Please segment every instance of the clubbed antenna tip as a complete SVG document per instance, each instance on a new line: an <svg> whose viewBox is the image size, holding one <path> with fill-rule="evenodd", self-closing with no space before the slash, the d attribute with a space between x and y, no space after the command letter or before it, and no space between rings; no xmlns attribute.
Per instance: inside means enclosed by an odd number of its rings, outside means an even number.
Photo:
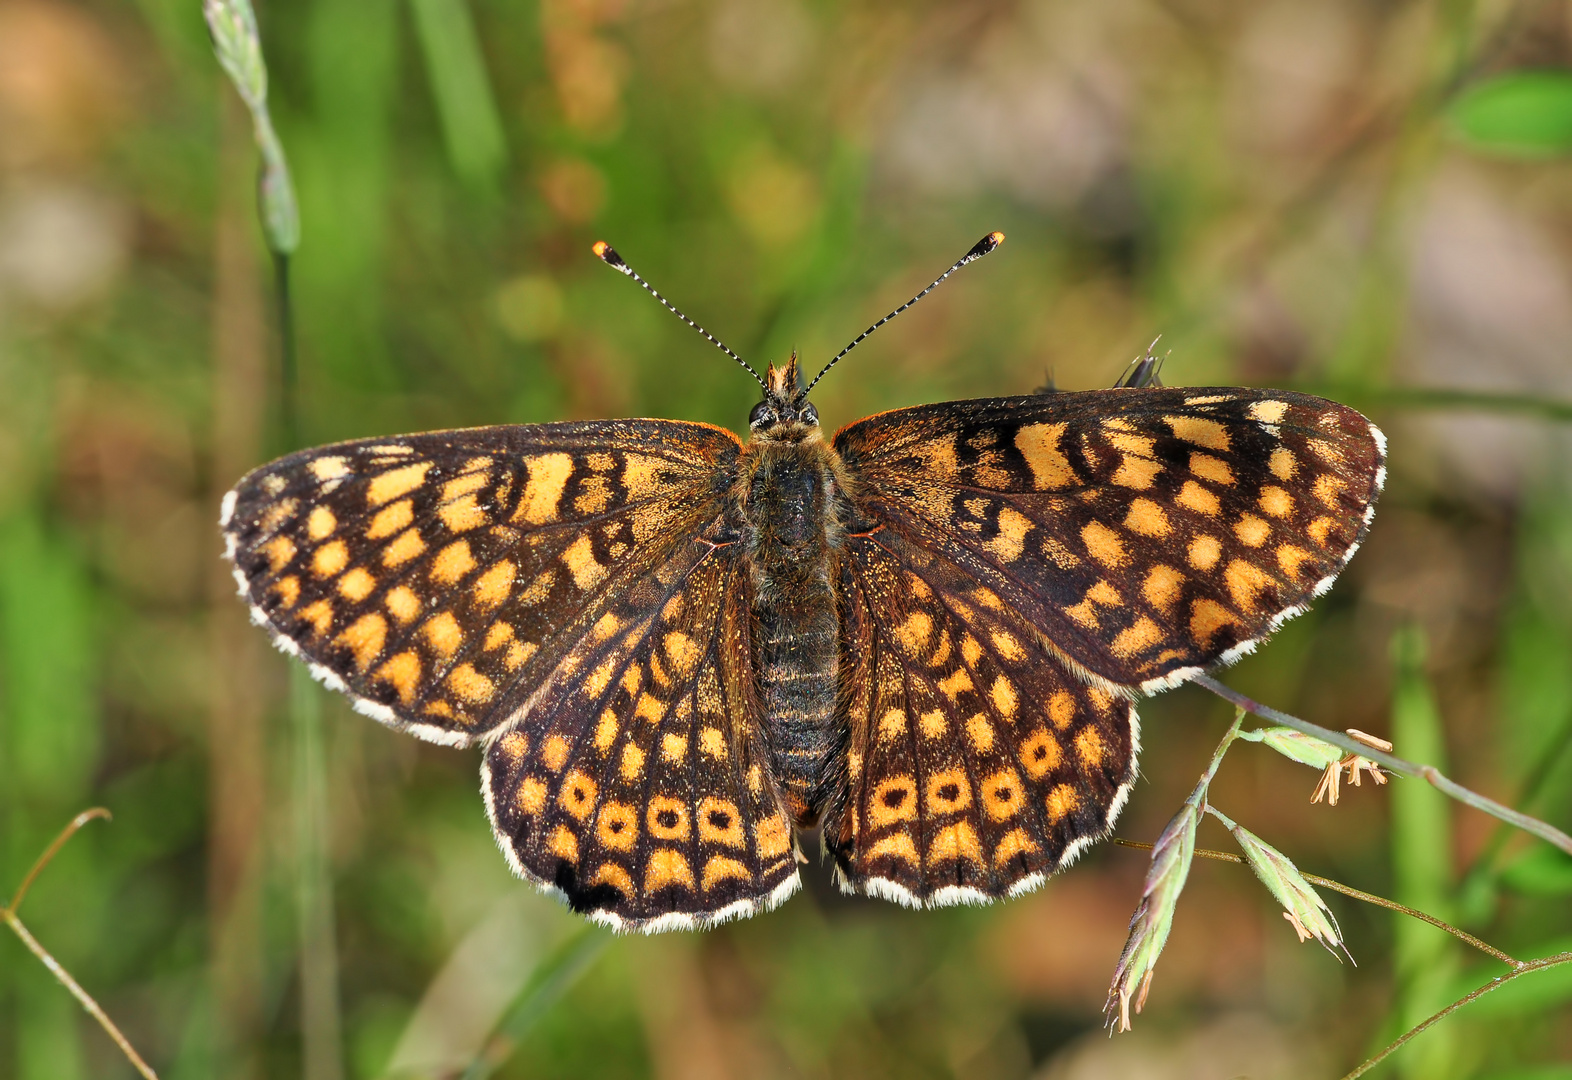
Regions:
<svg viewBox="0 0 1572 1080"><path fill-rule="evenodd" d="M631 278L663 306L748 371L762 388L767 388L758 373L722 342L671 304L623 260L621 256L606 241L596 241L592 246L593 254L615 270Z"/></svg>
<svg viewBox="0 0 1572 1080"><path fill-rule="evenodd" d="M919 301L959 269L995 250L1005 240L1005 234L995 230L980 240L960 259L922 291L875 323L859 335L829 362L806 387L800 396L804 397L843 357L874 332Z"/></svg>

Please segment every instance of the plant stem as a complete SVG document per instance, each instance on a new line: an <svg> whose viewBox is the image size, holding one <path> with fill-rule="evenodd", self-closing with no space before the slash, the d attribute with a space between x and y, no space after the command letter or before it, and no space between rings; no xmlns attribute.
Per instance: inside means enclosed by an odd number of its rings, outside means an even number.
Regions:
<svg viewBox="0 0 1572 1080"><path fill-rule="evenodd" d="M28 872L11 901L4 909L6 913L14 916L35 879L76 831L92 820L98 819L111 820L113 815L105 807L95 807L78 814L60 833L38 858Z"/></svg>
<svg viewBox="0 0 1572 1080"><path fill-rule="evenodd" d="M1438 1011L1406 1032L1382 1050L1345 1075L1341 1080L1354 1080L1363 1075L1410 1040L1453 1012L1518 977L1536 971L1548 969L1572 962L1572 951L1566 951L1549 957L1517 963L1512 971L1498 977Z"/></svg>
<svg viewBox="0 0 1572 1080"><path fill-rule="evenodd" d="M95 819L112 819L107 808L95 807L77 814L33 864L9 904L0 909L0 917L27 947L100 1025L140 1074L148 1080L157 1080L157 1076L95 1000L37 940L19 919L17 912L33 882L69 839L86 823Z"/></svg>
<svg viewBox="0 0 1572 1080"><path fill-rule="evenodd" d="M1259 703L1204 674L1192 681L1241 709L1278 724L1295 729L1377 763L1398 774L1424 779L1446 795L1543 839L1572 855L1572 837L1549 824L1512 809L1462 786L1447 778L1432 766L1415 763L1375 749L1343 733L1330 730Z"/></svg>
<svg viewBox="0 0 1572 1080"><path fill-rule="evenodd" d="M156 1073L148 1066L128 1040L97 1003L28 931L10 907L0 911L0 915L28 949L34 953L57 980L75 997L85 1010L96 1020L140 1074L148 1080L158 1080Z"/></svg>

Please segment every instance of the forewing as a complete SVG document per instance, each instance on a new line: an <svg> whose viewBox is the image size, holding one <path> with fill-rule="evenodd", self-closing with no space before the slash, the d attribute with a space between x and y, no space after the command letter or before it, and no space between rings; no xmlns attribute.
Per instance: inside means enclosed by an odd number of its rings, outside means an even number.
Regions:
<svg viewBox="0 0 1572 1080"><path fill-rule="evenodd" d="M1109 831L1134 779L1139 727L1130 698L1084 682L1072 675L1000 601L954 562L886 530L848 538L842 563L844 712L851 731L845 799L828 813L824 831L843 888L915 905L973 903L1029 890Z"/></svg>
<svg viewBox="0 0 1572 1080"><path fill-rule="evenodd" d="M647 420L480 428L345 443L292 454L251 472L224 499L222 527L240 591L281 649L303 658L322 682L348 693L362 712L433 741L462 746L484 736L519 714L600 616L671 555L718 520L740 447L729 431L697 424Z"/></svg>
<svg viewBox="0 0 1572 1080"><path fill-rule="evenodd" d="M948 403L883 413L840 430L834 441L853 479L858 530L886 529L941 555L1015 611L1072 670L1107 684L1157 690L1239 656L1331 584L1365 535L1384 476L1384 437L1365 417L1341 405L1297 393L1236 388L1125 388Z"/></svg>
<svg viewBox="0 0 1572 1080"><path fill-rule="evenodd" d="M489 747L483 767L483 787L490 817L502 848L518 873L560 893L574 909L615 928L650 931L703 927L772 906L793 892L799 881L791 831L780 805L758 724L759 705L751 673L749 586L745 570L715 536L679 546L659 569L604 612L531 707L528 723L505 733Z"/></svg>

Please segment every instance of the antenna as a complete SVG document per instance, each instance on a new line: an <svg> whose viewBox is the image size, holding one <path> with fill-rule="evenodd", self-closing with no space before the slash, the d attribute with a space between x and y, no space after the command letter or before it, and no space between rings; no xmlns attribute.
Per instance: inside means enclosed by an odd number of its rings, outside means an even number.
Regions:
<svg viewBox="0 0 1572 1080"><path fill-rule="evenodd" d="M975 245L959 260L918 294L870 326L835 356L815 377L803 391L802 396L806 396L823 376L854 348L878 329L915 304L960 268L990 253L1004 241L1005 235L1001 232L996 231L987 235Z"/></svg>
<svg viewBox="0 0 1572 1080"><path fill-rule="evenodd" d="M609 266L632 279L667 309L742 366L767 393L769 389L756 371L726 345L684 314L669 302L623 260L621 256L605 241L597 241L592 247L593 253Z"/></svg>

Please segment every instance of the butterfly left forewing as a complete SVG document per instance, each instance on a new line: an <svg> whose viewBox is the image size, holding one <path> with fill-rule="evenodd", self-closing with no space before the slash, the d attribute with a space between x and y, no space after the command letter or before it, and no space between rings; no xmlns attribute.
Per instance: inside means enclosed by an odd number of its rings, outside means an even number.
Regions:
<svg viewBox="0 0 1572 1080"><path fill-rule="evenodd" d="M601 613L681 545L718 518L740 447L731 433L704 425L659 420L480 428L345 443L292 454L252 472L225 498L222 526L241 593L279 646L308 662L319 679L352 695L358 708L381 721L435 741L461 745L482 737L521 711Z"/></svg>
<svg viewBox="0 0 1572 1080"><path fill-rule="evenodd" d="M1025 618L1048 649L1084 677L1113 685L1155 691L1246 651L1330 584L1366 533L1384 474L1384 441L1376 428L1352 409L1302 394L1234 388L1144 388L1025 396L916 407L871 417L839 431L834 442L854 480L857 506L872 527L888 528L947 557Z"/></svg>

